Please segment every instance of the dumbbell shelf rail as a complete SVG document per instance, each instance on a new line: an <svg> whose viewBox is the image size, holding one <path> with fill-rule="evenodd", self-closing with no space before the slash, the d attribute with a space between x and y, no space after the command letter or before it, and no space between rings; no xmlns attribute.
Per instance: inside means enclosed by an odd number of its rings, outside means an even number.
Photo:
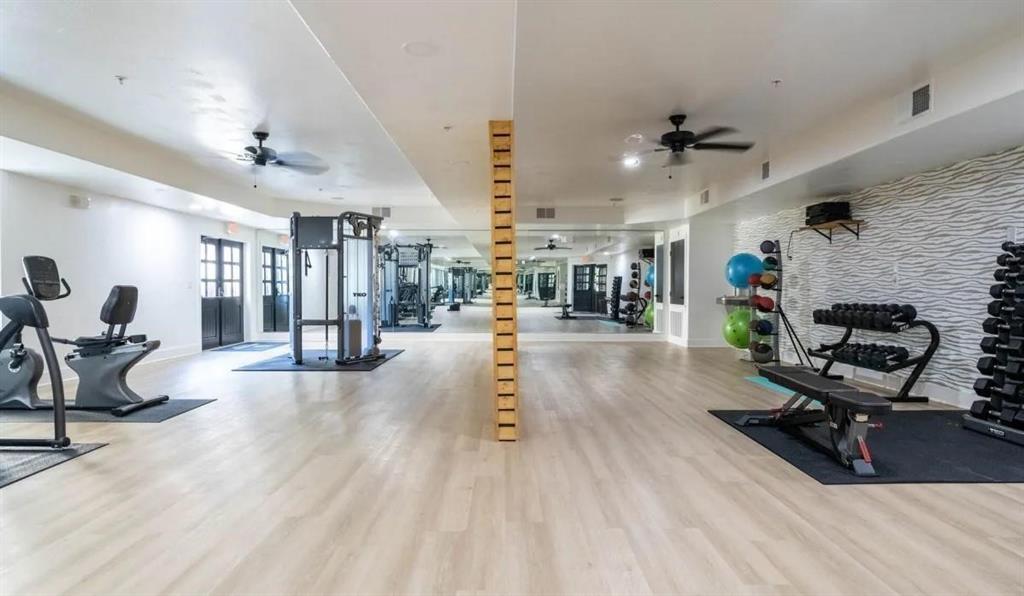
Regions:
<svg viewBox="0 0 1024 596"><path fill-rule="evenodd" d="M837 343L827 345L825 350L808 350L808 355L827 361L821 370L826 375L835 362L884 373L890 373L913 367L913 369L895 396L885 396L894 403L928 403L928 396L910 396L911 390L927 366L939 345L940 337L938 330L933 324L925 320L918 318L908 323L899 323L890 328L882 329L866 328L828 323L815 323L819 325L846 328L843 336ZM885 367L873 367L836 359L832 353L848 344L854 330L858 329L883 333L899 333L916 328L923 328L929 332L930 341L923 353Z"/></svg>

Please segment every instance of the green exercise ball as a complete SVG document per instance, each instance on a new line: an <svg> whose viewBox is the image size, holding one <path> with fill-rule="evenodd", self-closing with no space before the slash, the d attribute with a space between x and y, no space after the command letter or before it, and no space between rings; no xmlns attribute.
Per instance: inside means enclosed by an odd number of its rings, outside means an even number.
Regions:
<svg viewBox="0 0 1024 596"><path fill-rule="evenodd" d="M654 325L654 311L653 304L646 309L644 316L644 321L646 326L653 329Z"/></svg>
<svg viewBox="0 0 1024 596"><path fill-rule="evenodd" d="M723 337L729 345L741 349L746 349L749 345L749 327L751 319L751 310L743 308L735 310L728 314L722 326Z"/></svg>

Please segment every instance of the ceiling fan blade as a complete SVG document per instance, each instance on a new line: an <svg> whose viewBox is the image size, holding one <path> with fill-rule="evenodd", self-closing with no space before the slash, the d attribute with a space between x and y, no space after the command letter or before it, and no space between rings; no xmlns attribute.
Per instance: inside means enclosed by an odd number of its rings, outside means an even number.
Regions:
<svg viewBox="0 0 1024 596"><path fill-rule="evenodd" d="M240 154L236 156L236 160L238 161L252 163L255 157L254 155L246 154Z"/></svg>
<svg viewBox="0 0 1024 596"><path fill-rule="evenodd" d="M704 140L714 137L735 132L737 131L734 128L717 126L719 127L713 127L694 135L692 143L698 143Z"/></svg>
<svg viewBox="0 0 1024 596"><path fill-rule="evenodd" d="M537 247L532 250L538 251L536 250L548 250L550 249L546 246L542 247Z"/></svg>
<svg viewBox="0 0 1024 596"><path fill-rule="evenodd" d="M682 166L688 164L690 160L688 155L682 151L680 151L671 153L662 168L668 168Z"/></svg>
<svg viewBox="0 0 1024 596"><path fill-rule="evenodd" d="M552 250L572 250L572 248L570 247L552 247Z"/></svg>
<svg viewBox="0 0 1024 596"><path fill-rule="evenodd" d="M253 155L255 155L258 153L258 149L256 147L252 146L246 146L243 150Z"/></svg>
<svg viewBox="0 0 1024 596"><path fill-rule="evenodd" d="M735 143L697 143L691 146L690 149L697 150L717 150L743 152L754 146L754 143L740 142Z"/></svg>
<svg viewBox="0 0 1024 596"><path fill-rule="evenodd" d="M293 164L279 159L272 163L273 165L289 169L301 173L309 175L319 175L327 172L330 168L330 166L326 164Z"/></svg>
<svg viewBox="0 0 1024 596"><path fill-rule="evenodd" d="M303 151L277 153L276 163L281 166L290 168L300 172L312 175L317 175L328 171L330 167L323 159L311 153Z"/></svg>
<svg viewBox="0 0 1024 596"><path fill-rule="evenodd" d="M261 151L260 156L268 162L273 162L277 160L278 156L277 152L273 149L268 147L262 147Z"/></svg>

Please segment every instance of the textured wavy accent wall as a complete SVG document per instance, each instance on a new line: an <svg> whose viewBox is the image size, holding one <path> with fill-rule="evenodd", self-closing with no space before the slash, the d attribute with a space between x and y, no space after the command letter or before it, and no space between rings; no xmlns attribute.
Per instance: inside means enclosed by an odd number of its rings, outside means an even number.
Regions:
<svg viewBox="0 0 1024 596"><path fill-rule="evenodd" d="M785 287L784 306L806 347L840 338L841 329L812 324L811 310L828 307L835 302L894 302L915 304L921 317L934 322L942 334L942 344L921 380L960 391L969 390L978 374L975 369L986 311L998 247L1013 229L1024 235L1024 145L1010 150L915 175L836 198L850 201L854 218L865 220L860 240L842 231L835 231L833 245L811 230L796 232L788 244L791 231L803 225L804 211L800 208L740 222L736 228L736 250L758 254L758 244L765 239L780 239L793 258L783 257ZM890 343L920 348L927 344L927 331L914 330L900 335L857 331L851 341ZM787 340L783 342L784 352L793 350Z"/></svg>

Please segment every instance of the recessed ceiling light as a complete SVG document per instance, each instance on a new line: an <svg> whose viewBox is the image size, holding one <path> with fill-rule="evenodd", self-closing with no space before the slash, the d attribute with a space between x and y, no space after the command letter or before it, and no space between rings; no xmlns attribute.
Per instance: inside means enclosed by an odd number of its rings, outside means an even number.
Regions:
<svg viewBox="0 0 1024 596"><path fill-rule="evenodd" d="M393 229L389 231L389 234L391 238L397 238L400 233L397 229Z"/></svg>
<svg viewBox="0 0 1024 596"><path fill-rule="evenodd" d="M402 45L402 49L408 54L417 57L428 57L437 54L439 50L438 46L430 42L422 41L411 41Z"/></svg>
<svg viewBox="0 0 1024 596"><path fill-rule="evenodd" d="M634 133L625 138L625 142L631 144L638 144L643 142L643 135L639 133Z"/></svg>
<svg viewBox="0 0 1024 596"><path fill-rule="evenodd" d="M622 163L624 167L632 169L639 167L641 161L639 157L635 155L628 155L622 158Z"/></svg>
<svg viewBox="0 0 1024 596"><path fill-rule="evenodd" d="M604 251L602 254L606 256L610 255L611 254L607 251Z"/></svg>

